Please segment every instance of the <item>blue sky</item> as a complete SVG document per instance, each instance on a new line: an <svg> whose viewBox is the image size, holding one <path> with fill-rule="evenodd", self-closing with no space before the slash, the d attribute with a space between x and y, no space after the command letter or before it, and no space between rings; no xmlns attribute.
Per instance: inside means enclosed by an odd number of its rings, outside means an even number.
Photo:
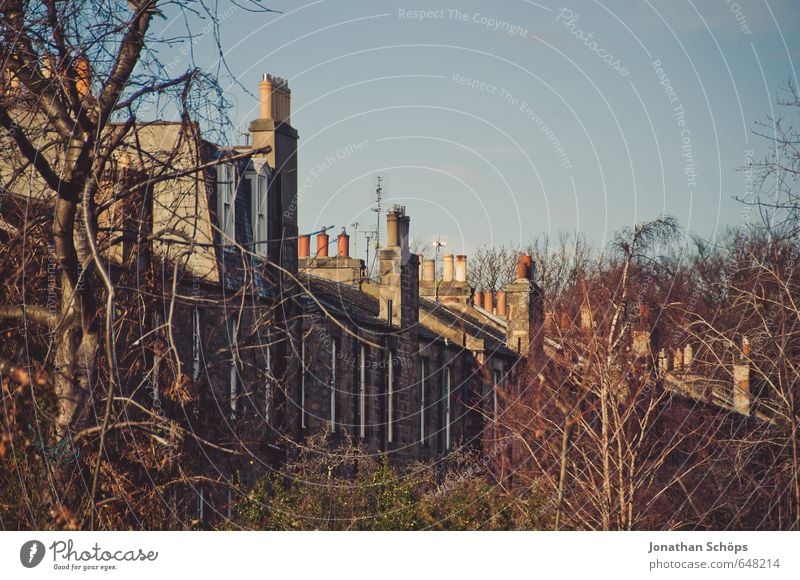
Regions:
<svg viewBox="0 0 800 580"><path fill-rule="evenodd" d="M222 78L234 103L234 122L242 132L257 113L256 86L265 70L288 79L293 95L293 124L300 132L300 231L312 231L323 225L374 227L375 214L370 211L377 173L384 177L386 202L404 204L412 219L412 237L425 242L442 235L453 252L470 252L482 244L525 244L538 234L578 230L599 245L620 228L670 212L687 229L712 238L724 225L740 226L743 208L732 197L748 192L747 158L764 156L765 141L753 135L754 123L775 108L779 86L797 75L793 62L800 53L800 4L795 0L730 2L725 0L668 0L450 2L320 1L308 3L272 0L267 4L284 14L254 14L232 9L219 27L234 77L251 90L249 94L229 78ZM216 63L209 38L196 41L197 61L213 69ZM364 251L364 237L359 233L358 252Z"/></svg>

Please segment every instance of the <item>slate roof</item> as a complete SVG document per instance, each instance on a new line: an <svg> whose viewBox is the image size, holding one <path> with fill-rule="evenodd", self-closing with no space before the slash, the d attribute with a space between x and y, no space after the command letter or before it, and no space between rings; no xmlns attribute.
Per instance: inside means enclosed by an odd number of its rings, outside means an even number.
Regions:
<svg viewBox="0 0 800 580"><path fill-rule="evenodd" d="M298 277L303 285L337 318L351 321L360 326L375 329L386 328L386 321L380 318L380 305L378 299L354 286L307 274L300 274ZM456 328L463 328L468 334L484 341L487 350L508 356L516 356L516 353L505 346L505 336L501 331L476 317L438 303L420 297L420 309L437 318L444 324ZM429 342L443 340L443 337L420 324L417 331L419 339ZM305 297L304 303L315 307L312 299Z"/></svg>
<svg viewBox="0 0 800 580"><path fill-rule="evenodd" d="M474 315L456 308L449 307L445 304L420 297L420 310L439 319L443 323L453 328L462 329L468 334L478 339L483 340L487 351L513 356L517 354L506 346L506 340L505 333L498 328Z"/></svg>

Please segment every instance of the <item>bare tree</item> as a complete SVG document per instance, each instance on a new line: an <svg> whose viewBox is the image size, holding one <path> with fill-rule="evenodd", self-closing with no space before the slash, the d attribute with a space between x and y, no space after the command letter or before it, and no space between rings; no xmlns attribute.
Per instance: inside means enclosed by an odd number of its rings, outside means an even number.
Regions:
<svg viewBox="0 0 800 580"><path fill-rule="evenodd" d="M6 283L0 295L0 315L21 339L4 344L0 356L24 358L25 373L43 377L32 384L49 387L56 406L51 425L37 420L37 439L43 447L66 449L76 462L45 462L54 513L66 505L75 518L89 517L89 527L96 526L96 498L119 492L116 502L133 498L111 482L123 480L102 468L110 431L139 426L152 438L164 440L163 428L153 429L160 419L120 389L140 362L127 367L119 365L121 353L129 355L134 336L164 345L153 349L164 363L157 372L171 371L174 397L188 397L170 322L175 308L175 288L145 288L154 271L139 268L121 285L106 256L133 241L137 251L158 242L197 248L197 241L171 229L156 231L141 226L150 218L140 213L156 184L188 177L199 180L206 169L196 151L188 156L181 153L200 143L200 124L211 136L224 133L226 104L216 77L202 72L189 61L180 68L160 60L160 49L194 39L188 24L183 33L154 26L154 18L173 11L219 23L216 4L147 0L124 3L102 0L70 2L9 0L0 4L0 138L5 154L0 173L2 181L2 266ZM134 332L126 314L154 289L157 302L167 295L167 319L157 324L150 318ZM143 131L162 114L177 118L174 142L155 146L142 143ZM173 423L170 437L198 439L192 430ZM146 291L131 299L122 288L138 284ZM181 250L167 253L177 268L188 253ZM144 416L141 420L124 419L134 412ZM18 363L13 359L0 364L13 369ZM263 11L257 2L246 8ZM45 525L34 519L30 526Z"/></svg>
<svg viewBox="0 0 800 580"><path fill-rule="evenodd" d="M484 246L477 249L470 259L470 265L468 269L468 281L470 285L480 291L496 291L515 279L517 252L505 246L494 247Z"/></svg>

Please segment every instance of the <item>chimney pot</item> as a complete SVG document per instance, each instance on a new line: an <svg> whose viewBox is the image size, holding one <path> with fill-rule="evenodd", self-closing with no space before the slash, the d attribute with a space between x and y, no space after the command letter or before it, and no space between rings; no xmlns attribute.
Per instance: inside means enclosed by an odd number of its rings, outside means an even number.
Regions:
<svg viewBox="0 0 800 580"><path fill-rule="evenodd" d="M506 305L506 291L497 291L497 315L503 317L507 316Z"/></svg>
<svg viewBox="0 0 800 580"><path fill-rule="evenodd" d="M493 308L493 291L486 291L483 295L483 309L491 313Z"/></svg>
<svg viewBox="0 0 800 580"><path fill-rule="evenodd" d="M592 330L594 326L593 315L592 311L588 304L583 304L580 310L581 324L581 328L585 330Z"/></svg>
<svg viewBox="0 0 800 580"><path fill-rule="evenodd" d="M750 415L750 405L751 401L750 394L750 369L749 364L733 364L733 409L737 412L744 415Z"/></svg>
<svg viewBox="0 0 800 580"><path fill-rule="evenodd" d="M467 278L467 255L456 255L455 270L455 282L466 282Z"/></svg>
<svg viewBox="0 0 800 580"><path fill-rule="evenodd" d="M398 222L398 215L391 209L387 214L387 247L399 247Z"/></svg>
<svg viewBox="0 0 800 580"><path fill-rule="evenodd" d="M474 306L478 307L482 307L483 303L483 292L481 291L475 291L473 299L473 302Z"/></svg>
<svg viewBox="0 0 800 580"><path fill-rule="evenodd" d="M525 264L526 268L525 275L525 279L532 280L533 278L533 261L530 255L526 254L521 257L521 261Z"/></svg>
<svg viewBox="0 0 800 580"><path fill-rule="evenodd" d="M298 241L298 254L300 258L308 258L310 254L310 235L307 234L299 236Z"/></svg>
<svg viewBox="0 0 800 580"><path fill-rule="evenodd" d="M328 257L329 235L324 232L317 234L317 257Z"/></svg>
<svg viewBox="0 0 800 580"><path fill-rule="evenodd" d="M337 244L337 255L340 257L349 257L349 240L350 238L345 229L344 228L338 237Z"/></svg>
<svg viewBox="0 0 800 580"><path fill-rule="evenodd" d="M435 261L432 259L425 259L423 265L423 281L430 282L435 281Z"/></svg>
<svg viewBox="0 0 800 580"><path fill-rule="evenodd" d="M262 79L259 84L260 92L260 119L269 119L273 118L273 108L272 104L273 96L273 87L271 79L268 74L265 73L262 77Z"/></svg>
<svg viewBox="0 0 800 580"><path fill-rule="evenodd" d="M452 282L454 273L454 258L453 254L447 254L443 256L443 282Z"/></svg>
<svg viewBox="0 0 800 580"><path fill-rule="evenodd" d="M676 348L673 355L673 368L675 371L679 371L683 370L683 350L680 348Z"/></svg>
<svg viewBox="0 0 800 580"><path fill-rule="evenodd" d="M649 305L641 303L639 308L640 320L640 324L643 329L649 329L651 322L651 311Z"/></svg>
<svg viewBox="0 0 800 580"><path fill-rule="evenodd" d="M693 359L693 348L690 344L686 344L684 348L684 367L688 369L692 365Z"/></svg>
<svg viewBox="0 0 800 580"><path fill-rule="evenodd" d="M516 278L519 280L526 279L530 280L530 272L529 265L527 261L528 256L524 255L521 255L518 262L517 267Z"/></svg>

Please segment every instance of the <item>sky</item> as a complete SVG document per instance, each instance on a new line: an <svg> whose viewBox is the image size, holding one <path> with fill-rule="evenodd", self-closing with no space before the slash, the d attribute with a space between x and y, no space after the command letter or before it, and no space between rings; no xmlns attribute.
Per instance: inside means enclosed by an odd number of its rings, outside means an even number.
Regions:
<svg viewBox="0 0 800 580"><path fill-rule="evenodd" d="M685 231L713 239L727 226L736 227L753 218L735 198L753 195L754 179L746 164L765 156L768 141L755 135L756 123L781 112L777 102L781 86L797 77L795 62L800 54L800 4L795 0L609 0L408 2L321 0L306 3L283 0L263 0L280 14L255 14L220 3L220 36L232 74L219 77L233 104L233 124L243 133L258 111L257 85L264 71L287 79L292 92L292 124L299 132L300 233L326 226L347 227L359 256L364 257L366 230L375 228L374 198L377 175L384 180L383 208L400 203L411 217L411 235L419 244L442 238L453 253L472 253L479 245L525 245L538 235L579 231L598 246L606 243L618 229L667 214L677 217ZM195 40L195 61L213 71L218 63L210 34Z"/></svg>

